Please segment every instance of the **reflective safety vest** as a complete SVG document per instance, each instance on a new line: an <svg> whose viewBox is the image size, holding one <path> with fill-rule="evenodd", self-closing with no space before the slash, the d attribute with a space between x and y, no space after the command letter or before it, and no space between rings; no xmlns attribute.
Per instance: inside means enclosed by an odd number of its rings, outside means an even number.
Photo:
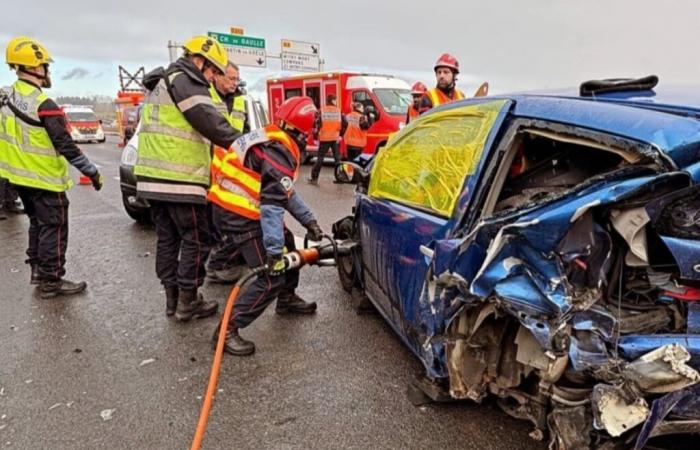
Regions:
<svg viewBox="0 0 700 450"><path fill-rule="evenodd" d="M137 177L137 192L147 198L149 194L185 195L205 197L210 183L211 143L191 126L182 112L201 104L214 104L211 96L198 95L190 97L175 105L169 93L164 77L155 88L146 95L141 113L141 127L139 137L139 150L134 172ZM188 76L179 71L166 75L171 83L177 76ZM146 177L150 180L143 180L138 177ZM155 183L152 179L164 181Z"/></svg>
<svg viewBox="0 0 700 450"><path fill-rule="evenodd" d="M225 101L220 96L214 87L210 86L210 92L213 101L216 108L236 131L243 132L245 126L246 114L245 98L241 95L235 96L234 98L232 111L229 112Z"/></svg>
<svg viewBox="0 0 700 450"><path fill-rule="evenodd" d="M344 135L344 138L346 145L356 147L365 148L367 141L367 131L360 128L360 119L364 116L356 111L352 112L346 116L348 125Z"/></svg>
<svg viewBox="0 0 700 450"><path fill-rule="evenodd" d="M341 123L341 114L340 109L336 106L330 105L321 106L321 121L322 119L321 127L319 131L319 141L335 141L340 137Z"/></svg>
<svg viewBox="0 0 700 450"><path fill-rule="evenodd" d="M435 107L455 101L460 100L465 98L463 93L455 88L454 93L454 98L451 98L445 95L443 91L437 88L431 88L427 93L428 96L432 103L433 107Z"/></svg>
<svg viewBox="0 0 700 450"><path fill-rule="evenodd" d="M19 80L11 86L2 89L7 96L9 104L28 117L23 118L15 114L11 107L6 104L0 108L0 176L9 180L12 184L56 192L64 192L74 184L69 175L67 160L56 151L46 130L41 126L38 111L39 106L49 97L39 89L23 80ZM35 123L26 123L27 118Z"/></svg>
<svg viewBox="0 0 700 450"><path fill-rule="evenodd" d="M420 115L418 110L412 105L411 104L408 108L407 115L407 123L416 118Z"/></svg>
<svg viewBox="0 0 700 450"><path fill-rule="evenodd" d="M269 125L263 129L259 129L244 135L235 141L228 150L215 146L212 164L212 185L208 194L208 200L227 210L252 220L260 220L260 202L261 174L252 169L244 166L246 156L255 146L272 141L279 143L292 154L293 158L296 163L294 181L298 177L300 160L300 152L296 143L290 136L275 125Z"/></svg>

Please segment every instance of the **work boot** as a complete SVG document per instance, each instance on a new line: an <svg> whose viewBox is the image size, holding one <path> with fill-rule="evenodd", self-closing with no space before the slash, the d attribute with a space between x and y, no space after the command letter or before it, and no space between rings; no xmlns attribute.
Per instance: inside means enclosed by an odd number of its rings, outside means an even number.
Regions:
<svg viewBox="0 0 700 450"><path fill-rule="evenodd" d="M178 303L178 286L165 286L166 302L166 315L171 316L175 314Z"/></svg>
<svg viewBox="0 0 700 450"><path fill-rule="evenodd" d="M240 279L244 272L244 267L238 265L227 269L218 270L208 269L207 272L207 277L211 282L221 284L234 284Z"/></svg>
<svg viewBox="0 0 700 450"><path fill-rule="evenodd" d="M193 318L199 319L208 317L216 313L218 308L218 304L214 302L205 302L201 293L199 295L196 289L179 289L178 296L178 301L175 315L176 319L183 322L187 322Z"/></svg>
<svg viewBox="0 0 700 450"><path fill-rule="evenodd" d="M318 179L311 177L307 179L307 181L308 183L314 185L318 185Z"/></svg>
<svg viewBox="0 0 700 450"><path fill-rule="evenodd" d="M293 314L297 314L306 315L315 313L317 306L316 302L307 302L293 292L292 294L283 295L278 297L276 304L275 312L280 315Z"/></svg>
<svg viewBox="0 0 700 450"><path fill-rule="evenodd" d="M247 356L253 354L255 351L255 344L251 341L246 340L240 336L237 328L229 328L226 333L226 338L224 348L224 352L235 356ZM220 326L218 326L215 331L214 335L212 337L213 348L216 349L217 342L218 342Z"/></svg>
<svg viewBox="0 0 700 450"><path fill-rule="evenodd" d="M41 280L39 288L40 292L40 298L45 299L54 298L58 296L68 296L81 293L85 290L87 286L86 282L74 282L62 279L57 280Z"/></svg>
<svg viewBox="0 0 700 450"><path fill-rule="evenodd" d="M38 265L34 264L31 264L31 273L30 284L33 285L39 285L41 280L38 269Z"/></svg>

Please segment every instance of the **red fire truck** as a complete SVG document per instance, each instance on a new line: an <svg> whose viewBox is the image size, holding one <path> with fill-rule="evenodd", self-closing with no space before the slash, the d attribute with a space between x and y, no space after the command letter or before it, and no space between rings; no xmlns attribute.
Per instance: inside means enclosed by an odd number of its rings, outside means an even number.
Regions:
<svg viewBox="0 0 700 450"><path fill-rule="evenodd" d="M404 80L388 75L335 71L292 76L267 80L268 109L272 122L276 121L278 108L286 99L297 96L309 96L318 108L325 103L326 95L336 94L339 107L344 114L349 114L352 110L352 102L362 102L366 108L371 106L376 113L376 120L368 131L365 153L373 153L385 144L390 134L396 131L405 124L407 108L412 101L409 84ZM310 138L305 159L316 152L318 143ZM346 155L345 144L341 141L341 154Z"/></svg>

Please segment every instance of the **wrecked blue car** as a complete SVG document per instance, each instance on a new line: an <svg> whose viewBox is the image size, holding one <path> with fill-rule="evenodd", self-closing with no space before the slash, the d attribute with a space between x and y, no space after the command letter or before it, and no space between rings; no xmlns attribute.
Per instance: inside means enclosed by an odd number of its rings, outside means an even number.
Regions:
<svg viewBox="0 0 700 450"><path fill-rule="evenodd" d="M339 262L340 281L359 303L369 300L426 368L424 378L416 380L408 390L435 400L468 399L478 402L491 394L508 414L533 422L532 438L549 441L552 449L642 448L650 438L666 435L700 433L700 168L700 92L651 90L652 85L639 82L599 82L581 86L581 93L525 94L464 100L435 109L396 133L368 167L347 165L357 186L354 214L334 224L334 237L357 242L352 254Z"/></svg>

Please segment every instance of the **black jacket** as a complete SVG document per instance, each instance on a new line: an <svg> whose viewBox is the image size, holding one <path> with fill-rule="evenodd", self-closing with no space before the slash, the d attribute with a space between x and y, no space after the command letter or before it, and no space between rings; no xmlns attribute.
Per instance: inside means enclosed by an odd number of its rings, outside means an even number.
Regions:
<svg viewBox="0 0 700 450"><path fill-rule="evenodd" d="M182 102L196 96L211 98L209 90L210 85L200 70L189 59L182 57L172 64L165 70L159 68L147 74L143 81L145 87L149 90L154 89L162 77L178 71L183 72L184 76L177 76L171 83L171 94L179 109ZM217 110L212 102L208 103L201 103L182 111L186 119L195 130L213 143L227 149L241 134L234 130L226 120Z"/></svg>

